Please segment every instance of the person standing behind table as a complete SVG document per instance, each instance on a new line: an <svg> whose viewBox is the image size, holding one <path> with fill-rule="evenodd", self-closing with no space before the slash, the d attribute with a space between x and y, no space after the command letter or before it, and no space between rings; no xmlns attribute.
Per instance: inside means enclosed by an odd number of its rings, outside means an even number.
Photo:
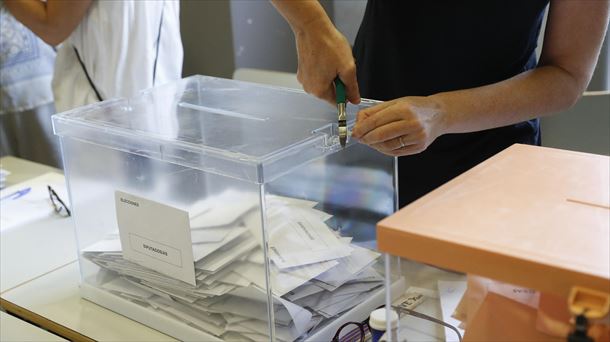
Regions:
<svg viewBox="0 0 610 342"><path fill-rule="evenodd" d="M334 97L333 81L338 75L346 85L348 101L359 104L361 90L364 97L386 101L359 112L352 136L384 154L399 157L399 202L402 207L514 143L540 144L540 132L537 117L564 110L574 104L584 91L592 75L608 23L609 2L603 0L430 1L399 1L369 0L354 46L355 61L346 39L333 25L318 1L271 1L287 20L295 33L299 63L297 76L306 91L333 103ZM550 3L541 58L536 62L535 50L545 8Z"/></svg>
<svg viewBox="0 0 610 342"><path fill-rule="evenodd" d="M58 50L53 81L56 110L60 112L99 101L120 97L131 97L141 90L181 78L183 51L180 34L179 17L179 1L169 0L138 0L104 1L81 0L77 1L48 0L44 2L37 0L5 0L8 8L13 15L49 44L57 45L63 42Z"/></svg>
<svg viewBox="0 0 610 342"><path fill-rule="evenodd" d="M51 84L55 52L52 47L46 44L14 18L6 9L0 0L0 156L10 155L57 167L61 166L61 158L58 139L53 134L51 123L51 115L55 113Z"/></svg>

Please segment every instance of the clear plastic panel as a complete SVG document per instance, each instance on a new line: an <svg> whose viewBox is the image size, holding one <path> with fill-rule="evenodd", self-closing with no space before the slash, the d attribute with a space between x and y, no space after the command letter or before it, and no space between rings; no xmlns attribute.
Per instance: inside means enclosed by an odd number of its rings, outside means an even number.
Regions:
<svg viewBox="0 0 610 342"><path fill-rule="evenodd" d="M339 327L346 322L363 322L372 310L384 304L383 265L382 255L375 250L375 223L394 212L394 160L376 153L362 145L355 145L337 153L301 166L289 173L265 185L265 228L271 272L271 292L279 307L274 312L276 340L287 341L299 340L330 341Z"/></svg>
<svg viewBox="0 0 610 342"><path fill-rule="evenodd" d="M386 341L390 342L421 341L459 341L464 334L464 326L459 318L464 319L467 314L467 306L461 303L467 286L466 275L404 258L385 254L386 270L385 284L388 291L384 304L398 314L398 321L393 324L390 317L391 313L387 311L385 332L390 330L391 334L385 333ZM430 251L430 253L442 253L442 251Z"/></svg>
<svg viewBox="0 0 610 342"><path fill-rule="evenodd" d="M229 341L324 341L329 340L344 321L364 321L373 309L384 304L383 261L376 249L375 224L396 209L395 160L352 141L342 150L336 138L336 109L301 92L204 77L194 77L144 93L134 99L103 102L54 117L55 129L61 140L79 250L83 297L182 340ZM359 107L349 107L351 124Z"/></svg>
<svg viewBox="0 0 610 342"><path fill-rule="evenodd" d="M260 189L259 185L209 173L194 169L70 139L62 139L65 156L65 170L68 175L78 244L84 297L129 317L133 318L180 339L194 340L247 340L255 336L263 340L270 340L265 259L263 253ZM188 213L193 263L181 266L195 275L194 285L126 257L123 234L116 196L117 191L130 195L129 199L137 198L142 208L144 200L156 202ZM154 221L143 239L136 240L130 235L129 242L132 249L137 242L168 251L172 249L166 235L182 235L185 227L157 226ZM234 326L245 318L255 321L256 333L241 330Z"/></svg>
<svg viewBox="0 0 610 342"><path fill-rule="evenodd" d="M262 184L286 172L286 160L295 166L327 154L335 153L340 149L339 142L336 138L337 108L300 91L270 87L251 83L200 76L193 76L180 81L145 91L132 99L119 99L94 104L54 116L53 121L56 134L175 163ZM361 108L370 105L371 101L364 101L360 106L348 105L348 124L353 125L357 111Z"/></svg>

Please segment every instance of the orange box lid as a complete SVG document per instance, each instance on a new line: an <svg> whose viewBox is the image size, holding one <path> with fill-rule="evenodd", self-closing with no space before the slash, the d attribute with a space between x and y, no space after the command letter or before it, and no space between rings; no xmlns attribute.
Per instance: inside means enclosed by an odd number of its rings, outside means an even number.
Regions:
<svg viewBox="0 0 610 342"><path fill-rule="evenodd" d="M605 156L518 144L510 147L461 175L378 223L377 236L379 250L397 256L462 272L474 274L567 297L572 286L577 285L610 293L610 159Z"/></svg>

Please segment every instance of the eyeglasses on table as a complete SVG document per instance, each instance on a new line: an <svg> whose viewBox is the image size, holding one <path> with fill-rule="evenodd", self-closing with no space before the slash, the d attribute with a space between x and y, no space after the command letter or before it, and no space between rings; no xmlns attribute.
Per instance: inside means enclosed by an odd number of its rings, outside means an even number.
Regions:
<svg viewBox="0 0 610 342"><path fill-rule="evenodd" d="M47 185L50 200L55 212L56 213L62 216L68 217L71 216L71 212L67 205L65 203L50 185Z"/></svg>

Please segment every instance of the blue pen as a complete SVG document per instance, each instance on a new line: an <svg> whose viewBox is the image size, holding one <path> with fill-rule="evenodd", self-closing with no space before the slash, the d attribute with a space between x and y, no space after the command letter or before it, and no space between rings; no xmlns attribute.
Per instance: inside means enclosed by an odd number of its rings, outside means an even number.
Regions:
<svg viewBox="0 0 610 342"><path fill-rule="evenodd" d="M1 200L10 199L15 200L26 195L27 194L31 191L31 187L27 187L27 188L22 189L14 192L1 198L0 199Z"/></svg>

